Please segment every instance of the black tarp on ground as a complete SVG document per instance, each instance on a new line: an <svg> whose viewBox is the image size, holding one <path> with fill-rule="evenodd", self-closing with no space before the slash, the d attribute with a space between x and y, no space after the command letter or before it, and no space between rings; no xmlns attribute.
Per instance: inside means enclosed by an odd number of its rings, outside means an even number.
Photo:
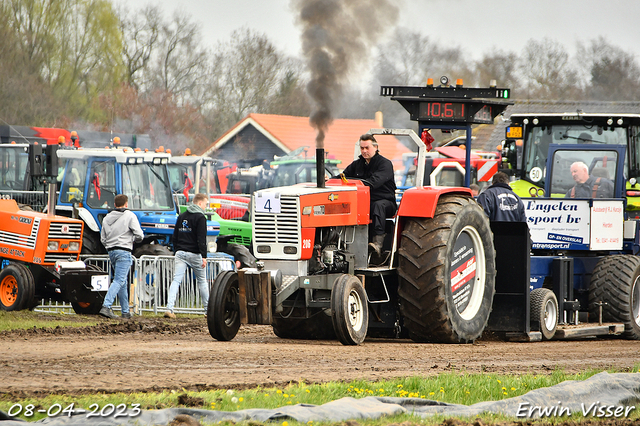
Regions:
<svg viewBox="0 0 640 426"><path fill-rule="evenodd" d="M60 426L77 425L166 425L179 414L186 414L204 423L216 423L229 420L234 422L254 420L259 422L293 420L305 423L309 421L339 422L349 420L372 419L411 412L417 416L426 417L436 414L459 417L470 417L485 413L500 413L516 418L520 414L526 414L519 419L530 417L555 417L562 414L573 413L586 417L623 417L636 414L640 408L640 373L619 373L611 374L603 372L583 381L567 381L551 387L533 390L521 396L498 401L481 402L469 406L443 403L436 401L414 398L368 397L357 399L347 397L318 406L306 404L300 404L273 409L250 409L233 412L227 412L180 408L144 411L137 417L101 418L88 418L84 415L49 418L32 423ZM8 420L0 422L0 426L17 426L29 424L21 421ZM619 406L621 415L616 416L615 411ZM0 419L7 417L0 411Z"/></svg>

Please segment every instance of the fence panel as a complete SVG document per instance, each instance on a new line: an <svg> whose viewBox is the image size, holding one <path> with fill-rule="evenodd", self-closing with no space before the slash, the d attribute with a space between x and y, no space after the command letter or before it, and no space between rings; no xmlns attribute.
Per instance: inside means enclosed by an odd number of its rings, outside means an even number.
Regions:
<svg viewBox="0 0 640 426"><path fill-rule="evenodd" d="M128 277L130 292L133 296L128 299L133 313L152 312L156 314L165 310L168 299L169 288L173 277L174 267L174 256L145 256L135 259ZM186 272L177 297L174 312L181 313L205 314L193 271L189 268ZM222 253L215 253L213 257L207 257L207 280L210 287L218 273L224 270L232 270L236 268L232 256ZM62 312L73 313L72 304L43 299L35 310L41 312ZM82 256L86 264L98 267L108 272L110 283L112 278L111 264L107 255L98 256L94 255ZM119 301L116 297L113 307L116 311L120 309Z"/></svg>

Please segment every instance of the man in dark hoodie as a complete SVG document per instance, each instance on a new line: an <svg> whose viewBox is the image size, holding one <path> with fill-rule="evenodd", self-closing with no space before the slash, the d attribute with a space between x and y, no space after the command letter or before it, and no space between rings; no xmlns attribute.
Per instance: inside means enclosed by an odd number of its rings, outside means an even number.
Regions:
<svg viewBox="0 0 640 426"><path fill-rule="evenodd" d="M498 172L493 177L493 184L484 190L477 198L477 202L482 206L490 221L515 222L526 222L526 218L524 205L520 198L514 193L509 184L509 178L504 172Z"/></svg>
<svg viewBox="0 0 640 426"><path fill-rule="evenodd" d="M370 187L370 215L372 223L372 241L369 245L369 251L375 251L378 257L382 254L382 248L385 236L385 220L395 214L397 208L395 192L396 188L392 162L379 154L377 142L373 135L365 134L360 137L359 141L361 156L344 169L343 173L346 178L360 178L365 185Z"/></svg>
<svg viewBox="0 0 640 426"><path fill-rule="evenodd" d="M144 236L136 215L128 209L128 197L123 194L115 195L114 202L115 208L105 216L102 223L101 242L107 250L114 273L112 282L105 297L104 303L99 313L107 318L117 318L111 307L117 294L119 299L123 318L130 318L127 283L127 276L133 261L132 255L133 243L142 241Z"/></svg>
<svg viewBox="0 0 640 426"><path fill-rule="evenodd" d="M207 202L207 195L199 193L194 196L193 202L184 213L180 214L175 224L172 242L175 252L175 269L173 280L169 289L169 298L166 311L163 315L168 318L176 318L173 310L181 283L188 266L192 268L196 276L197 282L205 312L207 311L209 292L206 276L206 267L207 247L206 238L207 230L204 212Z"/></svg>

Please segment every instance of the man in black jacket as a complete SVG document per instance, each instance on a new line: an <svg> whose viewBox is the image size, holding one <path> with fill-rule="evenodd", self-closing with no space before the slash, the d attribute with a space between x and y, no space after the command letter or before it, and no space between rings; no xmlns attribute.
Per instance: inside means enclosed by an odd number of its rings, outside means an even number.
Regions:
<svg viewBox="0 0 640 426"><path fill-rule="evenodd" d="M385 236L385 220L395 214L397 208L395 192L396 188L393 167L391 161L380 155L378 149L378 144L373 135L367 134L361 136L359 142L361 154L358 159L354 161L343 170L344 177L361 179L364 184L370 187L370 215L372 223L372 241L369 245L369 251L374 251L380 257Z"/></svg>
<svg viewBox="0 0 640 426"><path fill-rule="evenodd" d="M184 213L180 214L175 224L172 242L175 253L175 260L174 277L169 289L169 298L166 311L164 316L168 318L175 318L173 311L180 285L188 266L194 270L205 313L207 309L209 296L209 288L206 277L206 267L207 247L206 238L207 232L206 219L204 212L207 202L207 196L201 193L194 195L193 202Z"/></svg>
<svg viewBox="0 0 640 426"><path fill-rule="evenodd" d="M478 196L477 201L483 208L485 212L491 221L501 221L526 222L526 218L524 205L520 198L514 193L509 185L509 178L504 172L498 172L493 177L493 184L487 188Z"/></svg>

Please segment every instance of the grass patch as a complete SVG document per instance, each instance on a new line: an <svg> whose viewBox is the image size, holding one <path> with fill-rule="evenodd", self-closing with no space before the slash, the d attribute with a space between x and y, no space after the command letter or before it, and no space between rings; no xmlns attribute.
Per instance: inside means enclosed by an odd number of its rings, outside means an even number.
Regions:
<svg viewBox="0 0 640 426"><path fill-rule="evenodd" d="M96 325L99 322L93 318L80 315L74 315L55 313L43 313L26 310L16 311L4 311L0 310L0 331L4 331L24 329L41 328L70 327L80 327Z"/></svg>
<svg viewBox="0 0 640 426"><path fill-rule="evenodd" d="M280 388L258 388L242 390L189 391L185 390L127 394L121 393L74 396L56 395L18 400L5 396L0 398L0 411L9 412L16 403L25 407L30 404L37 409L48 409L58 403L63 409L73 403L76 408L81 407L87 409L93 404L103 407L108 404L127 404L138 404L144 410L180 407L225 411L235 411L253 408L275 409L279 407L303 403L319 405L344 397L362 398L369 396L402 397L420 398L458 404L470 405L478 402L500 400L522 395L534 389L552 386L567 380L585 380L602 370L591 370L576 374L567 374L561 371L555 371L548 375L530 375L468 374L464 372L444 373L434 377L411 377L373 382L362 381L336 382L321 384L292 383ZM442 417L434 417L427 420L405 414L398 416L364 422L368 425L379 425L408 421L424 424L434 424L442 421ZM485 423L504 421L507 417L499 415L488 415L481 417ZM31 417L19 416L30 421L45 418L44 414L37 414ZM639 363L632 371L640 371ZM634 411L633 416L638 419L638 414Z"/></svg>

